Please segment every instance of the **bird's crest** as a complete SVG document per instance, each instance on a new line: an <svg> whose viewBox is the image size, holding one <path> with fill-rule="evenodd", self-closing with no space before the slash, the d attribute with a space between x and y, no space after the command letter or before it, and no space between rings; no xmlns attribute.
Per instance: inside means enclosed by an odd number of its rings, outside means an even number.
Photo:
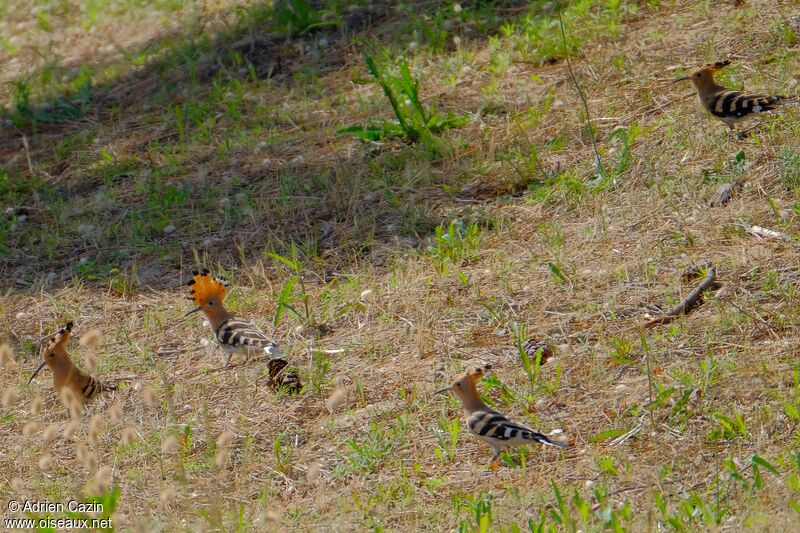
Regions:
<svg viewBox="0 0 800 533"><path fill-rule="evenodd" d="M190 288L191 295L189 299L194 301L195 304L199 306L209 298L214 297L221 301L224 299L227 289L227 282L221 278L212 278L209 271L206 268L201 271L193 271L193 277L187 284Z"/></svg>
<svg viewBox="0 0 800 533"><path fill-rule="evenodd" d="M715 72L718 71L731 64L731 61L726 59L726 60L717 61L713 63L710 63L703 65L703 68L707 68Z"/></svg>
<svg viewBox="0 0 800 533"><path fill-rule="evenodd" d="M53 349L58 346L66 343L69 339L71 335L72 328L74 324L71 320L64 327L60 329L53 335L45 346L43 351L47 352Z"/></svg>
<svg viewBox="0 0 800 533"><path fill-rule="evenodd" d="M730 60L722 60L711 63L707 63L702 65L693 72L692 76L696 77L702 77L703 73L707 73L713 76L717 72L721 70L732 63Z"/></svg>
<svg viewBox="0 0 800 533"><path fill-rule="evenodd" d="M484 364L486 365L469 370L466 375L475 384L484 374L486 372L491 369L491 364Z"/></svg>

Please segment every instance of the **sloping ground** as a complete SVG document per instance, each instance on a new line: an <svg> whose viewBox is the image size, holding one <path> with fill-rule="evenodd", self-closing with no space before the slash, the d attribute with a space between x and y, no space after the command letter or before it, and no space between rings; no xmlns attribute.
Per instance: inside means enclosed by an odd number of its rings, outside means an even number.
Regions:
<svg viewBox="0 0 800 533"><path fill-rule="evenodd" d="M800 397L797 220L800 215L800 124L796 107L769 117L747 137L739 140L701 110L690 86L670 83L697 64L726 57L736 61L722 76L726 85L767 92L798 94L800 9L787 2L625 4L584 1L566 11L573 67L589 102L605 173L597 179L583 107L566 69L557 21L547 4L503 3L488 7L377 4L334 13L337 25L287 40L265 12L211 24L216 38L153 35L139 71L98 60L93 93L81 101L79 83L33 94L28 115L8 104L0 149L9 162L2 170L3 205L14 208L4 221L2 332L15 351L2 376L2 498L65 501L87 492L118 494L114 521L132 530L602 530L789 530L800 518ZM217 372L222 360L200 318L184 319L187 274L197 263L224 270L234 281L229 306L273 332L306 382L301 396L269 391L263 361ZM392 116L389 105L363 65L364 50L386 63L384 52L404 51L421 83L422 98L438 110L471 117L469 123L437 135L443 143L362 142L335 132L341 127ZM81 333L97 327L104 334L98 348L70 346L79 361L98 359L97 376L131 378L88 408L74 437L45 438L70 422L44 373L28 386L42 337L71 318ZM514 463L486 472L491 449L466 432L457 400L430 394L479 361L493 363L493 374L480 385L498 409L575 445L565 452L530 447L503 458ZM646 330L636 327L684 298L698 281L681 279L686 270L705 261L715 265L721 286L692 314ZM556 354L535 375L526 373L513 341L530 335L554 347ZM713 203L718 184L745 180L739 192L724 206ZM294 311L279 305L283 289L299 277L288 302ZM264 252L293 255L297 271Z"/></svg>

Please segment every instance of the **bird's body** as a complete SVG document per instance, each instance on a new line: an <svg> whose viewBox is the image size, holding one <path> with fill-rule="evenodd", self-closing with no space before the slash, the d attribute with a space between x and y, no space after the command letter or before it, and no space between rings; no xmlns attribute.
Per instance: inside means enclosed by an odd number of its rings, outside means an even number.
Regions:
<svg viewBox="0 0 800 533"><path fill-rule="evenodd" d="M488 407L478 395L476 384L490 365L486 365L469 371L460 377L449 387L440 390L436 393L452 391L459 397L462 403L468 428L475 435L492 446L496 452L491 462L497 461L501 452L508 448L534 443L557 447L567 447L567 445L550 439L545 435L512 421L506 416Z"/></svg>
<svg viewBox="0 0 800 533"><path fill-rule="evenodd" d="M275 355L281 352L275 342L264 334L255 323L236 317L225 308L223 301L226 293L226 282L218 278L212 278L206 269L201 272L193 272L193 278L187 283L191 288L191 298L198 307L188 314L202 310L209 322L218 344L227 354L225 367L229 366L231 358L234 353L239 353L248 357L255 354Z"/></svg>
<svg viewBox="0 0 800 533"><path fill-rule="evenodd" d="M268 364L269 377L268 380L268 386L274 390L278 390L282 389L291 394L298 394L302 389L302 383L297 372L292 370L287 371L288 361L281 358L274 358Z"/></svg>
<svg viewBox="0 0 800 533"><path fill-rule="evenodd" d="M45 365L53 372L53 385L57 392L63 397L65 389L69 389L74 397L82 404L94 398L102 392L115 390L117 386L110 386L81 371L72 361L65 347L66 343L71 335L73 323L69 322L51 338L42 351L42 362L29 379L29 384Z"/></svg>
<svg viewBox="0 0 800 533"><path fill-rule="evenodd" d="M771 96L759 94L751 94L740 91L731 90L718 83L714 76L715 73L731 63L728 60L703 65L689 76L675 81L688 80L692 81L702 105L716 118L724 122L730 130L734 130L735 124L751 118L757 114L774 110L783 105L798 103L797 99L789 98L782 96Z"/></svg>

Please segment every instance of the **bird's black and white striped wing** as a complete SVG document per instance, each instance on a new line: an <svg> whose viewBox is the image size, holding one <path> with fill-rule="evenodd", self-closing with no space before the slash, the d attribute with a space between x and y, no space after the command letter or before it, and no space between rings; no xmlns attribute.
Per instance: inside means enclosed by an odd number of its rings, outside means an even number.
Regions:
<svg viewBox="0 0 800 533"><path fill-rule="evenodd" d="M784 98L779 96L769 96L754 94L746 94L739 91L728 90L716 94L711 106L709 106L709 111L715 116L723 120L735 122L749 117L754 114L774 110L783 103Z"/></svg>
<svg viewBox="0 0 800 533"><path fill-rule="evenodd" d="M83 383L80 384L81 394L85 400L91 400L99 394L103 392L113 391L117 389L117 385L109 385L89 375L81 376Z"/></svg>
<svg viewBox="0 0 800 533"><path fill-rule="evenodd" d="M217 340L222 346L234 349L250 350L254 351L263 350L268 354L273 355L280 353L280 350L275 342L266 336L254 323L235 318L231 318L222 323L219 328L216 336Z"/></svg>
<svg viewBox="0 0 800 533"><path fill-rule="evenodd" d="M534 442L557 447L568 447L567 445L551 440L545 435L513 422L504 415L492 410L479 410L471 413L467 420L468 427L473 433L491 444L498 450L506 447L527 444Z"/></svg>

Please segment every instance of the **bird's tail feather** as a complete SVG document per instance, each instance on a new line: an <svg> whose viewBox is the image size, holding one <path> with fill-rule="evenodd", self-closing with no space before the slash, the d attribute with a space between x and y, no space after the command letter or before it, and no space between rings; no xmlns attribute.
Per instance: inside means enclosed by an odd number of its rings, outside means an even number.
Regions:
<svg viewBox="0 0 800 533"><path fill-rule="evenodd" d="M527 432L522 435L526 440L530 440L538 442L542 444L562 448L566 448L570 446L566 444L556 441L550 439L546 436L540 433L534 432Z"/></svg>

